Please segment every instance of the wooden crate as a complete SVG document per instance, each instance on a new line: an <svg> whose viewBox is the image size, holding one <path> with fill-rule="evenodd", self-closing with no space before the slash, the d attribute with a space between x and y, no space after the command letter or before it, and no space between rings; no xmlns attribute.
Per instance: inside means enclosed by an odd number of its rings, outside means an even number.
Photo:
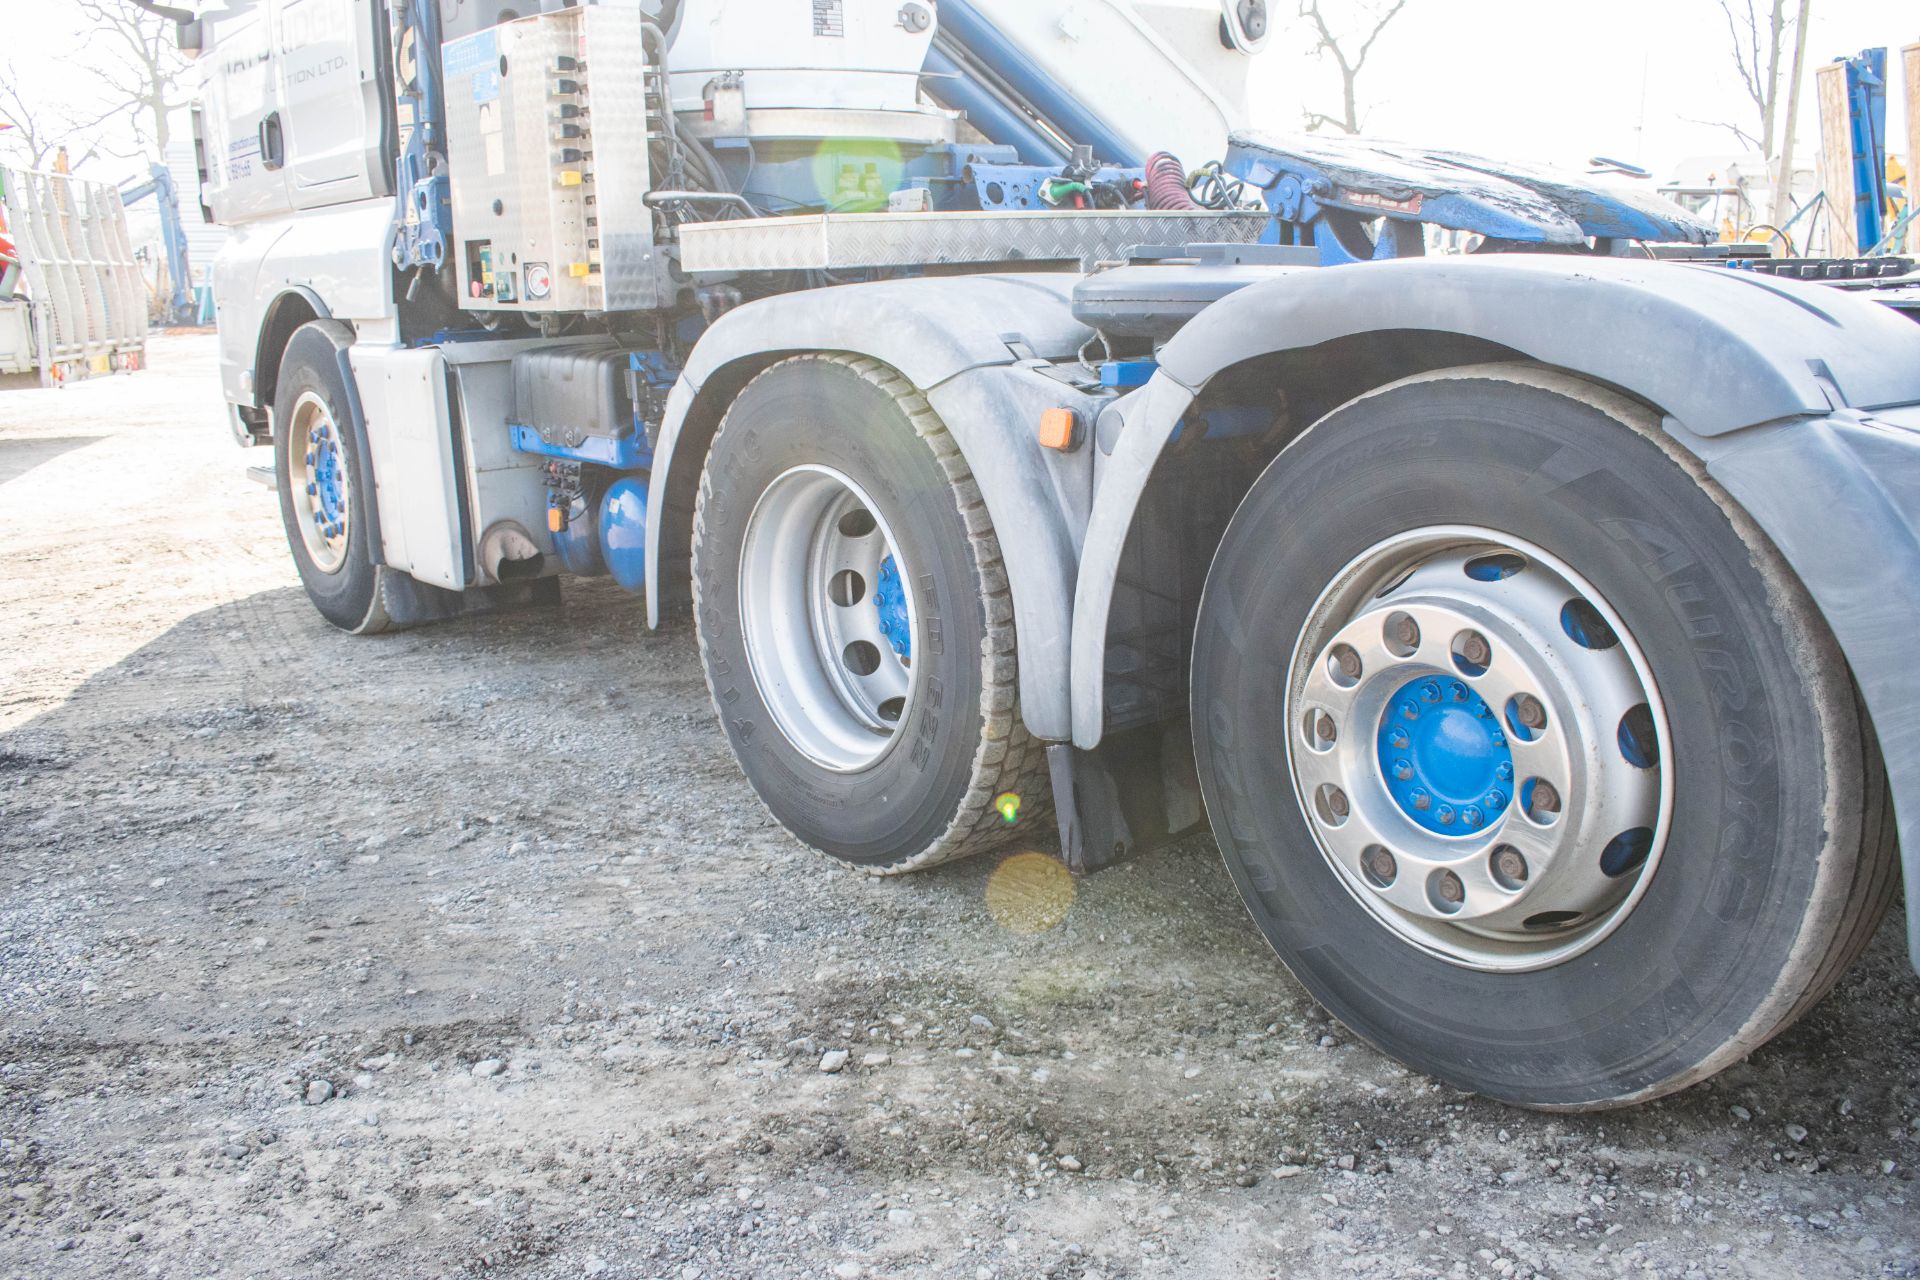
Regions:
<svg viewBox="0 0 1920 1280"><path fill-rule="evenodd" d="M1820 126L1820 148L1818 172L1826 199L1824 214L1829 232L1827 256L1848 257L1857 256L1854 214L1855 187L1853 180L1845 64L1831 61L1816 68L1815 84Z"/></svg>
<svg viewBox="0 0 1920 1280"><path fill-rule="evenodd" d="M1920 207L1920 42L1901 49L1901 64L1904 69L1904 97L1906 124L1905 166L1907 171L1906 186L1909 207ZM1920 254L1920 218L1908 228L1907 249L1909 253ZM1889 134L1896 132L1890 127Z"/></svg>

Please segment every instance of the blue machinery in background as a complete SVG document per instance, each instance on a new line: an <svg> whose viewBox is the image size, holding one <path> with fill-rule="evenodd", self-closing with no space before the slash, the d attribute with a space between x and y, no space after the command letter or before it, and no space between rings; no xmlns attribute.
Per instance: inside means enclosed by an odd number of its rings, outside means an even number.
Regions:
<svg viewBox="0 0 1920 1280"><path fill-rule="evenodd" d="M163 315L164 323L171 326L186 326L210 321L201 319L202 308L197 302L191 279L187 242L179 211L177 189L170 170L163 164L157 162L150 164L149 177L145 182L120 189L122 205L129 205L151 196L155 200L167 259L170 289Z"/></svg>
<svg viewBox="0 0 1920 1280"><path fill-rule="evenodd" d="M1878 249L1884 237L1883 216L1887 201L1885 148L1886 76L1887 49L1868 49L1853 57L1835 59L1844 65L1848 113L1850 158L1854 195L1855 244L1863 254Z"/></svg>

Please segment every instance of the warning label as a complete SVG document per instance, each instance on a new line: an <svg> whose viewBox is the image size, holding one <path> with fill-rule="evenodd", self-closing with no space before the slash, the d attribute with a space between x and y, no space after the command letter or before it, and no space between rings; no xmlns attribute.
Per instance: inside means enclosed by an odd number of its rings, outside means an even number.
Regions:
<svg viewBox="0 0 1920 1280"><path fill-rule="evenodd" d="M844 37L843 0L812 0L813 34L817 37Z"/></svg>

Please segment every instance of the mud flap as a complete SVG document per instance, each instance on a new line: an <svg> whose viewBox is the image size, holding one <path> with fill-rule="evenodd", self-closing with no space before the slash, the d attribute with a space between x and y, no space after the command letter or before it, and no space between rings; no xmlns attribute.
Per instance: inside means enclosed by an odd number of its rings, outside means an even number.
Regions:
<svg viewBox="0 0 1920 1280"><path fill-rule="evenodd" d="M1083 750L1066 743L1049 744L1047 753L1063 859L1074 874L1089 874L1202 829L1205 818L1192 752L1188 721L1182 720L1107 734L1094 750Z"/></svg>

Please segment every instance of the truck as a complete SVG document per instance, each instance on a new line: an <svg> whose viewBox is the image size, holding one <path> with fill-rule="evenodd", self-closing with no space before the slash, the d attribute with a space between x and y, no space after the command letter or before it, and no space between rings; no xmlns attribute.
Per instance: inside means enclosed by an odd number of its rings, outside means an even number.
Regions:
<svg viewBox="0 0 1920 1280"><path fill-rule="evenodd" d="M1906 876L1909 939L1920 956L1920 664L1920 287L1899 260L1804 271L1709 244L1713 230L1657 197L1445 150L1248 129L1245 83L1272 19L1264 0L255 0L197 12L140 2L170 15L206 74L196 118L204 206L232 231L215 269L222 389L235 439L272 450L278 500L298 577L326 622L360 636L557 596L563 580L600 574L641 597L651 627L690 618L719 726L757 796L793 836L853 869L889 876L1019 844L1051 845L1080 874L1209 826L1254 922L1311 996L1381 1051L1454 1086L1532 1108L1605 1108L1665 1095L1734 1063L1807 1012L1859 955ZM1427 254L1432 229L1461 233L1473 253Z"/></svg>

